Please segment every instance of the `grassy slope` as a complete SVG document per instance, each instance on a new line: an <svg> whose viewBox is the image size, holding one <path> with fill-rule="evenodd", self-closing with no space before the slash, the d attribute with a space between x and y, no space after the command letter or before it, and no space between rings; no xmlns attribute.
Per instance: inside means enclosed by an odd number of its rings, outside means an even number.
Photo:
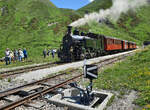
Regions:
<svg viewBox="0 0 150 110"><path fill-rule="evenodd" d="M138 99L135 100L135 103L141 106L144 106L150 104L150 67L150 58L149 60L150 54L150 47L142 51L136 53L136 55L128 58L128 59L120 63L116 63L113 67L107 69L103 72L99 74L99 76L98 80L95 81L95 87L97 87L101 89L106 89L118 91L122 94L128 90L134 90L138 91L138 95L139 95Z"/></svg>
<svg viewBox="0 0 150 110"><path fill-rule="evenodd" d="M0 57L4 56L4 51L7 47L12 49L17 48L21 48L26 47L29 52L28 53L30 54L30 58L38 59L38 57L42 55L42 50L45 48L58 48L62 38L66 30L66 25L70 24L72 21L77 19L81 15L74 14L72 11L72 15L66 14L67 11L65 11L61 9L59 9L55 6L48 0L4 0L0 1L0 8L5 7L6 7L4 15L0 17ZM47 25L52 23L58 23L50 26ZM0 16L2 13L2 11L0 11Z"/></svg>
<svg viewBox="0 0 150 110"><path fill-rule="evenodd" d="M105 9L109 8L112 4L111 0L96 0L91 3L83 7L76 11L82 14L89 13L97 11L99 11L99 9Z"/></svg>

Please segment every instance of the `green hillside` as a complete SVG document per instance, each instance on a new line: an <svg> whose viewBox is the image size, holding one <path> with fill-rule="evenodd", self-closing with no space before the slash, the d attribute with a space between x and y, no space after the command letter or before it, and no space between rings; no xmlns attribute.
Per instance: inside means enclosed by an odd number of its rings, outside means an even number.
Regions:
<svg viewBox="0 0 150 110"><path fill-rule="evenodd" d="M150 10L150 6L149 4L140 8L136 9L136 11L131 11L133 10L128 11L128 13L124 14L121 15L120 19L116 22L109 20L109 22L104 22L100 24L100 23L93 22L85 25L86 26L82 26L79 28L86 28L86 30L90 30L90 31L94 33L103 34L107 36L111 36L126 40L130 40L136 42L136 43L141 45L143 41L148 40L150 40ZM111 4L113 3L109 0L95 0L95 1L88 5L78 10L80 13L80 11L84 12L83 10L98 11L95 9L100 9L105 8L102 6L104 6L107 4ZM106 4L101 6L101 3ZM92 7L94 8L89 8ZM87 28L88 26L88 29Z"/></svg>
<svg viewBox="0 0 150 110"><path fill-rule="evenodd" d="M67 16L73 21L74 21L82 17L81 14L76 11L71 9L66 9L62 8L60 9L62 13L66 16Z"/></svg>
<svg viewBox="0 0 150 110"><path fill-rule="evenodd" d="M12 49L17 48L27 48L29 52L31 57L39 56L42 54L42 50L45 48L58 48L60 44L62 36L63 36L66 30L66 26L81 16L74 12L73 13L69 15L66 10L63 10L58 8L48 0L1 0L0 3L0 10L1 8L0 15L0 57L4 56L4 51L7 47Z"/></svg>
<svg viewBox="0 0 150 110"><path fill-rule="evenodd" d="M105 9L111 7L113 1L109 0L97 0L80 9L76 11L68 9L59 9L52 3L48 0L1 0L0 3L0 58L4 56L4 51L7 47L12 49L17 48L27 48L29 54L31 59L37 61L42 54L43 49L45 48L49 49L54 48L59 48L62 38L66 32L66 26L79 18L85 13L89 12L99 11L99 9ZM120 18L117 22L110 21L109 23L105 22L101 24L93 22L85 26L79 27L84 30L89 31L100 34L103 34L107 36L112 36L136 42L140 44L145 40L150 40L150 10L150 6L148 5L134 11L136 12L130 11L126 14L122 14Z"/></svg>
<svg viewBox="0 0 150 110"><path fill-rule="evenodd" d="M77 12L81 13L82 14L94 12L96 11L97 12L101 9L106 9L112 6L112 1L110 0L96 0L91 3L77 10Z"/></svg>

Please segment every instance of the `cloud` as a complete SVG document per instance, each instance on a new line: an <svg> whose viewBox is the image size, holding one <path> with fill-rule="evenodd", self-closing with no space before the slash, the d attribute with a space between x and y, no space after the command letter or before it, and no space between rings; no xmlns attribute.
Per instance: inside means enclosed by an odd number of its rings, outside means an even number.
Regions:
<svg viewBox="0 0 150 110"><path fill-rule="evenodd" d="M89 2L93 2L95 0L89 0Z"/></svg>

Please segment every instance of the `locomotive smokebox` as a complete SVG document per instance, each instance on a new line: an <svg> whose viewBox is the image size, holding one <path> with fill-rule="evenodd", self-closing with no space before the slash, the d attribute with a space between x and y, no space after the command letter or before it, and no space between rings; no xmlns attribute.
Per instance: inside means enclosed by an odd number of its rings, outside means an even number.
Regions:
<svg viewBox="0 0 150 110"><path fill-rule="evenodd" d="M68 34L70 35L71 34L72 26L68 26L67 29L68 27Z"/></svg>

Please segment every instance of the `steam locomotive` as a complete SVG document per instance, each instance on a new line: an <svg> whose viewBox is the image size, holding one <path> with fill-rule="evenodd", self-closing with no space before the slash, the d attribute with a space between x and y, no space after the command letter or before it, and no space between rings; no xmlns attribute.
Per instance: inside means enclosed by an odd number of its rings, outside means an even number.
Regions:
<svg viewBox="0 0 150 110"><path fill-rule="evenodd" d="M61 61L66 62L70 62L84 59L85 58L90 58L97 57L102 55L115 53L118 52L125 51L129 50L136 49L136 43L118 39L117 38L109 37L102 35L91 33L85 33L81 32L81 33L77 30L75 28L72 35L72 27L70 26L68 26L68 30L67 34L63 37L63 39L62 43L58 52L58 57L59 57Z"/></svg>

